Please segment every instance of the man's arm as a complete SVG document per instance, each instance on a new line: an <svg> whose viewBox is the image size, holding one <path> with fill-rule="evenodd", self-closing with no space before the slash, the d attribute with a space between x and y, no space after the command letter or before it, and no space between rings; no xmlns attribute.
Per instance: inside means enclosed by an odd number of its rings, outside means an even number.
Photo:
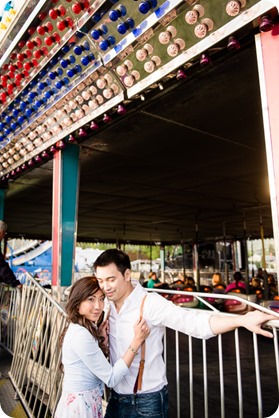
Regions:
<svg viewBox="0 0 279 418"><path fill-rule="evenodd" d="M14 274L9 265L5 260L3 255L0 251L0 281L5 283L13 287L21 287L21 284L19 280L17 280Z"/></svg>
<svg viewBox="0 0 279 418"><path fill-rule="evenodd" d="M210 326L213 333L217 335L230 331L237 329L235 328L243 327L252 332L262 335L266 337L273 338L273 333L263 329L260 327L266 322L270 320L279 320L279 316L274 315L265 313L258 310L254 310L256 311L246 313L245 315L228 316L224 316L212 315L210 318Z"/></svg>

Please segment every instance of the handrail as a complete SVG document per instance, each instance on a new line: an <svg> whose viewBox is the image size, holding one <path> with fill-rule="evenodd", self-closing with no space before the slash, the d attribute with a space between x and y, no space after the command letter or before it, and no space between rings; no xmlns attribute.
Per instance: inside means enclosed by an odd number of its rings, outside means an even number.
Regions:
<svg viewBox="0 0 279 418"><path fill-rule="evenodd" d="M254 418L266 418L278 404L279 384L279 352L278 345L279 313L273 312L278 320L269 321L266 325L273 330L274 340L255 335L251 339L247 330L241 329L207 340L200 340L169 329L165 331L164 348L164 355L169 383L170 401L170 418L198 417L210 418L212 402L219 411L218 418L232 417L232 409L235 417L242 418L247 416L247 408L251 409ZM41 287L31 276L27 274L26 283L23 287L22 293L5 285L0 284L0 303L3 299L3 294L10 296L10 304L8 309L1 303L0 321L1 329L1 344L13 354L13 361L9 375L17 394L30 418L48 418L52 416L61 393L63 374L60 369L61 355L59 337L66 322L66 314L62 306L54 300L50 292ZM203 310L207 309L209 314L235 315L236 314L220 312L208 302L213 299L236 300L243 303L244 299L236 295L224 295L220 294L157 289L148 289L149 293L155 291L163 296L178 294L188 295L202 302ZM271 310L245 299L248 309L258 309L270 314ZM12 325L9 332L13 337L6 338L2 331L9 328L9 321ZM3 306L10 313L3 324ZM247 386L249 382L249 395L247 399ZM267 400L267 391L271 399ZM277 389L273 386L276 381ZM253 392L254 400L250 396Z"/></svg>

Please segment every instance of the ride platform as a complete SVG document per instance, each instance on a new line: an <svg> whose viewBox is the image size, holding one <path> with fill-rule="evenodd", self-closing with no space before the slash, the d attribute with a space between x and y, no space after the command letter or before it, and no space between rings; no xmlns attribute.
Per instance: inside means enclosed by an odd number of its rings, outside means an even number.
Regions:
<svg viewBox="0 0 279 418"><path fill-rule="evenodd" d="M12 417L13 418L28 418L28 417L19 399L16 399L16 393L14 388L9 378L8 373L11 367L12 360L12 356L9 352L4 349L0 347L0 418Z"/></svg>

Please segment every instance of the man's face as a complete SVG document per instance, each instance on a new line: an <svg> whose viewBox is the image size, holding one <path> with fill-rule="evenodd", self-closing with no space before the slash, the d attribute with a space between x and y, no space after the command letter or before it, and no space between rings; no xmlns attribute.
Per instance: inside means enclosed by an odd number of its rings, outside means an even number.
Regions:
<svg viewBox="0 0 279 418"><path fill-rule="evenodd" d="M119 271L114 263L112 263L107 266L103 267L96 267L96 276L98 280L100 288L103 290L108 299L116 303L123 303L127 296L131 293L132 289L131 282L131 273L129 269L125 271L124 275Z"/></svg>

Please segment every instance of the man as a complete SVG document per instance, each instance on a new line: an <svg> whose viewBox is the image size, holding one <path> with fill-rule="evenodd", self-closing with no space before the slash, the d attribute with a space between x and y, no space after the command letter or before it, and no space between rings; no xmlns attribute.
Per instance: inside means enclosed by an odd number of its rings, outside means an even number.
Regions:
<svg viewBox="0 0 279 418"><path fill-rule="evenodd" d="M161 287L159 286L162 284L160 280L157 277L157 276L156 272L151 272L149 275L149 279L147 284L147 288Z"/></svg>
<svg viewBox="0 0 279 418"><path fill-rule="evenodd" d="M230 317L211 314L194 310L185 310L162 297L155 292L151 292L145 299L143 310L143 316L151 330L150 334L145 343L145 363L142 384L142 390L134 394L133 389L138 373L140 358L140 354L136 355L128 376L112 390L107 407L105 418L121 418L125 417L134 418L144 417L155 418L168 418L168 395L167 382L163 357L163 338L165 327L173 329L195 337L207 339L222 333L230 331L242 326L255 333L272 338L272 333L260 328L265 321L279 318L272 315L266 314L259 311L250 312L244 315ZM133 334L133 325L139 317L141 303L147 292L139 283L133 284L131 280L131 269L130 260L127 254L117 249L108 249L98 256L94 264L95 273L101 288L106 295L110 306L109 324L110 342L110 358L113 365L123 354Z"/></svg>
<svg viewBox="0 0 279 418"><path fill-rule="evenodd" d="M3 282L13 287L17 287L21 289L22 285L19 280L17 280L14 274L9 265L5 260L4 256L1 251L1 248L0 251L0 282ZM0 243L5 236L7 232L7 225L4 221L0 220Z"/></svg>

